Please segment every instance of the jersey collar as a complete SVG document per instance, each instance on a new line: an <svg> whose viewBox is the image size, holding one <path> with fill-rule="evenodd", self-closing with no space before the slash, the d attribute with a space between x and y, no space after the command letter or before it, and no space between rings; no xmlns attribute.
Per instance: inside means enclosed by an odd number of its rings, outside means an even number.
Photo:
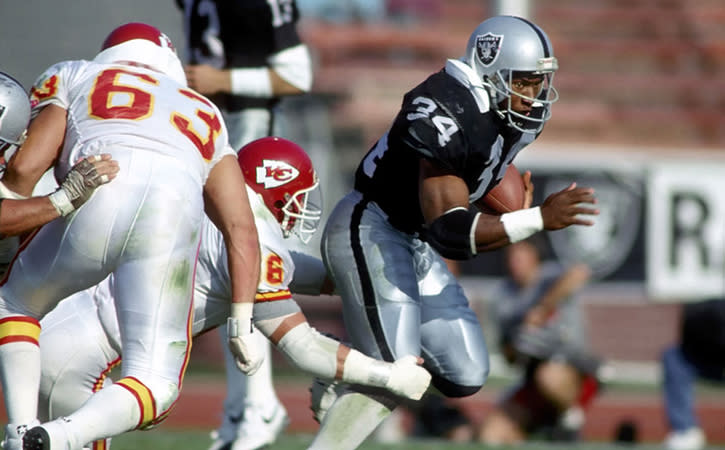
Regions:
<svg viewBox="0 0 725 450"><path fill-rule="evenodd" d="M489 97L488 93L481 80L472 68L467 64L462 61L454 59L448 59L444 71L457 80L470 91L476 102L481 113L488 112L490 108Z"/></svg>

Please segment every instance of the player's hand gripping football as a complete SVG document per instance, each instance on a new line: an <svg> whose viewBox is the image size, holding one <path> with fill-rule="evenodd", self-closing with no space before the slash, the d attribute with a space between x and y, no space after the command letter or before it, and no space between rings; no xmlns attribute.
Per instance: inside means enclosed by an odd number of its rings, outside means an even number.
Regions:
<svg viewBox="0 0 725 450"><path fill-rule="evenodd" d="M79 161L68 173L58 189L48 197L62 217L78 208L87 201L98 187L111 181L119 171L118 162L112 159L110 154L91 155Z"/></svg>
<svg viewBox="0 0 725 450"><path fill-rule="evenodd" d="M257 341L252 334L254 330L252 322L252 303L232 303L232 315L227 319L227 329L228 343L231 353L234 355L236 364L240 371L247 375L253 375L259 368L263 362L264 356L258 345Z"/></svg>
<svg viewBox="0 0 725 450"><path fill-rule="evenodd" d="M577 187L576 183L571 183L568 187L547 197L541 206L541 213L545 230L558 230L573 225L583 225L590 226L594 224L593 220L587 218L584 216L595 216L599 214L599 210L590 206L596 204L597 200L594 195L594 190L591 188L583 188Z"/></svg>

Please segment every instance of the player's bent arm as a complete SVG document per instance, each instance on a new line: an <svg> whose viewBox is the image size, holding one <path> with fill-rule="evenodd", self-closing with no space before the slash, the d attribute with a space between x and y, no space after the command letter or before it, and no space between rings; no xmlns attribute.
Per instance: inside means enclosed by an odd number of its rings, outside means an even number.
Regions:
<svg viewBox="0 0 725 450"><path fill-rule="evenodd" d="M228 71L230 82L230 94L241 95L266 98L297 95L309 92L311 88L313 76L312 63L308 47L303 43L276 53L270 56L266 67L246 68L233 68Z"/></svg>
<svg viewBox="0 0 725 450"><path fill-rule="evenodd" d="M471 208L468 198L470 192L463 179L436 166L426 159L420 159L419 199L421 208L427 227L427 240L442 256L453 259L465 259L480 252L492 250L505 246L510 242L499 216L480 212Z"/></svg>
<svg viewBox="0 0 725 450"><path fill-rule="evenodd" d="M42 109L31 122L28 129L28 137L19 150L11 157L2 180L7 188L23 196L30 196L35 186L45 172L53 165L58 157L65 136L67 112L64 108L56 105L48 105Z"/></svg>
<svg viewBox="0 0 725 450"><path fill-rule="evenodd" d="M24 199L9 199L11 198L0 199L0 238L3 238L22 234L47 223L61 216L58 211L51 202L48 197L35 197Z"/></svg>
<svg viewBox="0 0 725 450"><path fill-rule="evenodd" d="M65 216L79 207L88 200L97 187L107 183L115 177L119 170L118 163L108 154L90 156L80 161L74 166L56 191L46 196L21 199L17 198L5 198L0 205L0 235L4 237L18 235L28 232L61 216Z"/></svg>
<svg viewBox="0 0 725 450"><path fill-rule="evenodd" d="M270 57L268 66L219 69L206 64L186 66L184 70L190 87L205 95L212 95L218 93L225 93L262 98L268 98L303 94L310 91L313 77L311 59L306 45L299 45L280 52Z"/></svg>
<svg viewBox="0 0 725 450"><path fill-rule="evenodd" d="M229 269L232 286L232 303L253 303L259 279L260 267L260 249L256 226L248 198L243 176L235 157L227 154L212 170L204 187L205 210L208 216L223 235L228 254Z"/></svg>
<svg viewBox="0 0 725 450"><path fill-rule="evenodd" d="M339 380L346 383L383 388L397 395L416 400L420 399L429 386L431 375L419 364L422 360L413 356L404 357L393 363L377 360L347 346L336 340L321 334L310 326L302 312L297 312L276 318L256 321L255 325L285 356L296 367L314 376L332 380Z"/></svg>
<svg viewBox="0 0 725 450"><path fill-rule="evenodd" d="M260 248L257 231L242 174L236 158L231 155L226 155L212 169L204 187L205 212L223 235L227 252L232 295L231 302L231 313L227 324L230 349L234 355L239 369L248 374L254 373L262 362L263 356L253 343L251 336L252 330L252 313L260 272Z"/></svg>

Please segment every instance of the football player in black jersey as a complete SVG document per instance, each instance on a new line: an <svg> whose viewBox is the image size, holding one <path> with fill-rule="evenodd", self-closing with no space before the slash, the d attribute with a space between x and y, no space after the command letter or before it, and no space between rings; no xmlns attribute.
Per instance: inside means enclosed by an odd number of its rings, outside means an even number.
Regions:
<svg viewBox="0 0 725 450"><path fill-rule="evenodd" d="M486 381L489 370L489 355L480 325L454 275L449 271L443 258L462 259L515 242L543 230L556 230L573 225L592 225L596 202L593 189L572 185L547 197L541 206L531 207L533 189L528 172L524 177L527 189L525 209L500 215L484 213L474 206L501 178L518 153L538 136L551 116L551 105L559 97L551 82L559 66L549 39L540 26L515 16L496 16L482 22L471 34L463 58L447 60L445 67L408 92L388 132L377 141L360 163L355 176L354 190L341 199L329 217L322 239L322 256L342 298L346 329L354 347L371 356L389 361L410 354L422 357L438 391L448 397L464 397L476 393ZM332 405L325 411L316 412L322 423L310 449L355 449L400 402L386 393L339 388L322 390L322 401L313 397L313 405Z"/></svg>
<svg viewBox="0 0 725 450"><path fill-rule="evenodd" d="M269 135L283 135L279 122L279 106L284 97L303 94L310 91L313 77L312 64L309 49L301 40L297 30L299 12L295 0L175 0L184 12L184 29L188 43L185 71L189 86L207 96L219 106L228 129L230 144L237 149L254 140ZM224 417L221 427L213 432L213 442L209 450L229 449L233 443L235 450L252 450L271 444L282 431L289 421L287 413L276 395L272 382L270 343L258 332L259 346L265 350L266 360L256 374L248 377L240 373L231 354L227 349L225 331L221 330L227 378L227 392L224 404Z"/></svg>

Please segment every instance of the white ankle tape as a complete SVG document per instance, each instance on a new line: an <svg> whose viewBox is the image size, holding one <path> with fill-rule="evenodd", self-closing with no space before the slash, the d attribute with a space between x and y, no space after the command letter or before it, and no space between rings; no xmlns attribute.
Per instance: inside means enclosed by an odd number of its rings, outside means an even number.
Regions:
<svg viewBox="0 0 725 450"><path fill-rule="evenodd" d="M510 242L514 243L525 239L539 231L543 230L543 219L541 213L540 207L534 207L503 214L500 218Z"/></svg>

